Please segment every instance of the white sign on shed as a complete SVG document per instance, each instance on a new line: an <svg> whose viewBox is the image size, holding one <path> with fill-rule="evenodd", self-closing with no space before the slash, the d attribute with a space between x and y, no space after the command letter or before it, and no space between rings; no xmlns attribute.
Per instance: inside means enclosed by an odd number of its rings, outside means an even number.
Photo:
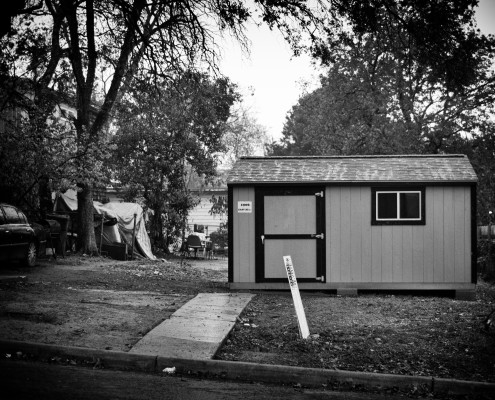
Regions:
<svg viewBox="0 0 495 400"><path fill-rule="evenodd" d="M250 201L238 201L238 205L237 212L240 213L252 213L252 202Z"/></svg>

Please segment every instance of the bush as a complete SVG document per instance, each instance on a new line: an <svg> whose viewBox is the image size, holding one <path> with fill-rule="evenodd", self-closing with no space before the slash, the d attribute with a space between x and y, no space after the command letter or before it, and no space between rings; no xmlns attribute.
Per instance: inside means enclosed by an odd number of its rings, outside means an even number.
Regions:
<svg viewBox="0 0 495 400"><path fill-rule="evenodd" d="M478 265L478 271L486 282L495 282L495 243L490 246L490 242L487 240L478 240L477 253L478 251L478 257L477 261ZM491 256L491 265L489 265L490 261L490 254Z"/></svg>
<svg viewBox="0 0 495 400"><path fill-rule="evenodd" d="M223 249L224 248L228 246L228 232L227 228L225 224L222 224L218 230L211 233L210 235L210 239L214 245L216 245Z"/></svg>

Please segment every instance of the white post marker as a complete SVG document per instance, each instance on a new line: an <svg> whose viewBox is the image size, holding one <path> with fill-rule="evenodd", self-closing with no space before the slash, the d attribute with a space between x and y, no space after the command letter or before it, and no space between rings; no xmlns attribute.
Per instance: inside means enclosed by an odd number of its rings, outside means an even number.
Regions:
<svg viewBox="0 0 495 400"><path fill-rule="evenodd" d="M298 320L300 333L303 339L307 339L310 335L308 326L298 287L297 281L292 262L291 256L289 255L287 256L283 256L284 263L291 291L295 309Z"/></svg>

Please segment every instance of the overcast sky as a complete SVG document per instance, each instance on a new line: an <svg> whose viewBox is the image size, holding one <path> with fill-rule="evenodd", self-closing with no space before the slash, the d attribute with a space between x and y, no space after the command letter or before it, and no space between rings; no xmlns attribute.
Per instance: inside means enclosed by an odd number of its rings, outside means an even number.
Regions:
<svg viewBox="0 0 495 400"><path fill-rule="evenodd" d="M222 72L238 85L245 98L245 103L250 109L253 115L261 125L265 126L269 135L275 139L279 139L287 113L296 102L304 90L304 85L308 83L314 87L317 83L318 73L308 56L293 57L289 47L278 32L273 32L265 27L260 28L253 26L248 30L247 34L252 43L250 56L245 55L234 42L229 42L225 48L224 58L221 64ZM495 34L495 0L480 0L477 12L478 27L486 34L490 33Z"/></svg>

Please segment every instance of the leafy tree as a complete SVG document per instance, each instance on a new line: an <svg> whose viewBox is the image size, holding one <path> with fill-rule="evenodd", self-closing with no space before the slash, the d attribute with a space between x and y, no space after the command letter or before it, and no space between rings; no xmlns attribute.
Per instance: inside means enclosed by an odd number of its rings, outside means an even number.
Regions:
<svg viewBox="0 0 495 400"><path fill-rule="evenodd" d="M333 2L339 14L347 18L347 23L350 28L336 34L333 30L326 43L317 46L314 54L324 62L332 62L335 51L343 40L353 36L358 38L370 35L382 38L387 49L400 61L403 68L418 67L429 71L431 80L443 82L449 91L459 91L475 83L478 78L477 71L485 61L486 51L493 49L493 38L487 38L476 31L474 22L475 10L478 0L447 0L441 1L419 0L372 0L365 2L358 0Z"/></svg>
<svg viewBox="0 0 495 400"><path fill-rule="evenodd" d="M77 152L76 138L73 133L74 126L70 117L58 104L60 100L53 91L48 90L40 95L44 102L32 101L32 94L36 91L31 82L22 79L10 80L3 77L4 83L0 92L0 121L2 128L0 132L0 180L2 189L0 195L3 200L18 205L34 216L44 218L48 212L52 211L51 191L68 187L68 180L73 177L77 169L77 160L82 155Z"/></svg>
<svg viewBox="0 0 495 400"><path fill-rule="evenodd" d="M11 1L4 3L2 9L2 13L0 16L0 38L10 32L13 18L19 15L28 14L42 7L42 1L16 0L11 0Z"/></svg>
<svg viewBox="0 0 495 400"><path fill-rule="evenodd" d="M373 32L369 30L341 33L338 45L332 37L329 42L331 49L321 54L328 67L327 73L321 79L321 87L302 97L292 110L285 124L281 143L273 143L270 150L275 154L389 154L414 153L462 153L468 155L478 175L478 221L486 224L489 210L493 205L495 158L493 117L494 113L495 79L493 70L494 52L494 37L485 37L475 30L472 9L456 15L457 9L445 10L444 20L458 21L459 28L450 35L444 36L447 43L438 43L437 52L447 45L452 49L444 61L435 55L430 66L422 64L420 54L430 52L419 37L391 14L383 12L377 19L379 29ZM413 4L409 12L399 14L404 21L414 20L418 14ZM431 2L431 13L439 14L437 2ZM451 59L458 56L461 61Z"/></svg>
<svg viewBox="0 0 495 400"><path fill-rule="evenodd" d="M230 108L238 96L233 85L227 79L219 78L213 81L205 74L187 72L164 87L157 88L153 85L143 83L136 86L125 98L118 110L116 117L116 134L113 141L115 148L115 177L123 184L132 188L140 188L147 207L153 210L153 216L151 220L151 236L155 243L167 249L169 242L182 226L189 209L194 206L194 201L187 189L187 176L193 171L207 179L215 174L215 152L223 149L222 138L230 112ZM164 235L165 227L168 233Z"/></svg>
<svg viewBox="0 0 495 400"><path fill-rule="evenodd" d="M265 146L268 142L268 137L265 128L256 121L246 108L239 106L232 114L227 124L225 135L222 140L226 151L221 157L223 166L227 168L232 167L235 162L242 156L254 155L264 151Z"/></svg>
<svg viewBox="0 0 495 400"><path fill-rule="evenodd" d="M438 76L447 76L452 87L462 86L472 78L469 73L474 59L465 56L456 35L462 35L463 19L451 17L457 15L466 16L465 10L476 2L467 0L435 2L408 0L374 0L370 2L333 0L308 2L254 0L250 3L233 0L226 1L208 0L176 0L165 2L154 0L44 0L42 8L17 17L13 22L10 34L5 35L0 45L3 59L7 49L12 49L16 55L25 38L34 39L41 30L44 47L37 57L15 57L15 69L8 72L15 75L24 74L38 83L34 101L43 104L42 97L36 95L51 86L60 91L73 94L76 101L77 116L74 121L78 158L77 172L73 178L78 187L80 230L83 251L93 253L97 251L92 221L92 189L100 179L99 167L105 155L97 151L106 147L106 132L115 104L137 79L153 82L167 76L174 76L174 71L187 70L192 66L216 69L217 50L215 40L221 33L228 31L245 44L242 32L246 21L253 19L281 30L298 52L301 35L307 33L315 53L329 55L325 47L317 46L317 28L324 28L330 32L338 27L343 16L348 18L353 29L358 32L374 32L381 27L380 22L383 16L389 14L410 32L418 44L418 51L412 56L418 63L432 69ZM448 72L451 65L467 65L466 72L460 76ZM405 18L401 15L411 10L415 11ZM463 46L470 43L463 40Z"/></svg>
<svg viewBox="0 0 495 400"><path fill-rule="evenodd" d="M118 100L132 85L137 78L152 82L193 66L216 68L217 49L215 39L222 32L228 31L245 43L242 32L245 22L252 16L259 18L272 27L276 26L288 35L295 31L287 19L298 21L309 33L317 19L305 2L255 2L249 7L238 1L219 2L215 0L179 0L167 2L138 0L130 1L112 0L108 1L94 0L79 1L69 0L45 0L41 9L15 19L11 34L5 36L1 47L19 49L18 45L26 37L33 38L41 26L45 27L46 50L41 57L28 59L18 56L15 74L26 72L30 78L42 76L38 83L42 89L56 83L56 89L73 91L76 101L77 115L74 121L78 150L80 154L78 172L73 178L78 187L78 194L80 229L79 235L84 252L93 253L97 251L92 221L92 190L98 179L100 159L96 159L94 150L105 147L105 131L110 121L114 106ZM94 116L92 106L98 98L99 104Z"/></svg>
<svg viewBox="0 0 495 400"><path fill-rule="evenodd" d="M466 154L469 158L476 172L478 178L477 193L477 220L480 225L488 225L490 217L489 211L495 212L495 122L492 120L482 122L475 135L471 135L467 137L459 137L449 143L445 148L445 153L457 153Z"/></svg>
<svg viewBox="0 0 495 400"><path fill-rule="evenodd" d="M419 145L418 137L409 137L404 125L388 116L387 95L388 89L382 86L377 90L373 90L363 82L354 80L352 76L330 72L327 77L322 78L322 86L311 93L304 95L292 109L288 116L283 129L282 144L271 144L272 150L275 154L298 155L317 155L376 154L399 153L418 151Z"/></svg>
<svg viewBox="0 0 495 400"><path fill-rule="evenodd" d="M228 226L225 224L221 223L219 229L215 231L210 234L210 239L214 245L217 248L223 252L228 245Z"/></svg>
<svg viewBox="0 0 495 400"><path fill-rule="evenodd" d="M484 114L489 113L495 94L494 75L492 70L494 51L494 39L485 37L474 30L472 10L466 9L464 14L456 15L457 8L445 9L444 20L458 23L449 44L450 51L456 54L462 46L464 60L468 65L459 66L456 61L451 63L459 67L458 71L434 58L435 65L425 65L420 62L423 53L431 50L424 48L420 37L392 13L373 9L375 31L341 32L338 48L334 38L330 38L332 60L326 58L327 52L321 54L323 61L329 63L327 75L321 78L321 88L302 97L292 110L284 127L282 144L273 144L273 152L281 154L368 154L442 152L449 142L478 130L480 125L480 118L486 120ZM419 11L407 1L398 4L395 9L403 21L414 21ZM432 6L431 12L438 13L436 6ZM405 4L410 4L409 10L401 7Z"/></svg>

